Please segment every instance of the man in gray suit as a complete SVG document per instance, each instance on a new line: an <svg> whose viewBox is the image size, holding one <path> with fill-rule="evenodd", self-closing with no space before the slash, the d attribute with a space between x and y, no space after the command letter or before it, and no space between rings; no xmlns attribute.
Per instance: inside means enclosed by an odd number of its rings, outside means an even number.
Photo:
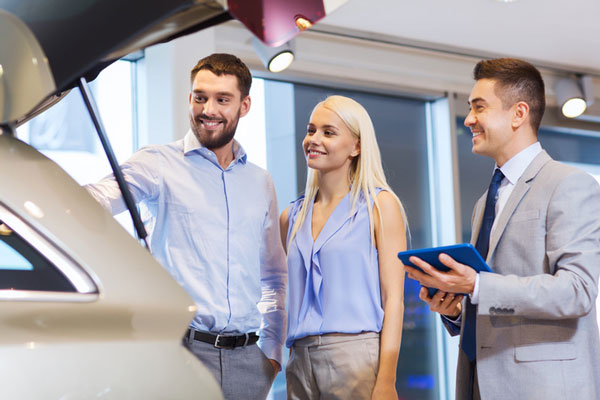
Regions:
<svg viewBox="0 0 600 400"><path fill-rule="evenodd" d="M425 272L407 266L409 276L425 286L441 289L430 298L424 287L419 296L429 304L431 310L439 312L450 334L462 334L457 371L456 399L600 399L600 344L595 306L600 268L600 186L589 174L552 160L537 140L537 133L545 106L543 81L538 70L524 61L513 59L496 59L478 62L474 70L475 83L469 99L470 111L464 123L473 133L473 152L493 158L496 162L494 177L487 192L476 203L472 220L472 241L493 271L479 273L443 254L439 260L451 269L444 274L416 257L410 259Z"/></svg>

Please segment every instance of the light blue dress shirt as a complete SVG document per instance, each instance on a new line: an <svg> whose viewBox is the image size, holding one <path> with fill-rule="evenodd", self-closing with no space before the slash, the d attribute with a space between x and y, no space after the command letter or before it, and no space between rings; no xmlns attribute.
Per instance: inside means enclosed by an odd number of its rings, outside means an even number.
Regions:
<svg viewBox="0 0 600 400"><path fill-rule="evenodd" d="M260 331L259 345L268 358L277 360L281 365L281 353L284 340L286 319L285 304L287 272L279 231L277 202L272 179L267 171L249 162L243 148L234 140L234 160L225 170L221 168L214 153L200 145L193 132L189 131L184 138L170 144L145 147L133 155L121 168L135 200L147 209L144 222L150 233L150 247L153 255L187 291L192 297L197 307L196 317L190 325L196 329L218 333L242 333ZM96 184L87 186L88 191L107 209L114 214L124 211L126 206L112 174Z"/></svg>
<svg viewBox="0 0 600 400"><path fill-rule="evenodd" d="M318 237L313 242L312 233L312 214L313 206L311 202L304 222L289 245L287 258L289 274L288 332L286 346L291 347L295 340L311 335L319 335L329 333L357 333L369 331L380 332L382 327L384 312L382 308L379 275L378 253L371 239L367 206L363 196L357 201L356 207L353 211L349 193L339 203L323 227ZM289 209L289 238L304 198L302 197L292 203Z"/></svg>

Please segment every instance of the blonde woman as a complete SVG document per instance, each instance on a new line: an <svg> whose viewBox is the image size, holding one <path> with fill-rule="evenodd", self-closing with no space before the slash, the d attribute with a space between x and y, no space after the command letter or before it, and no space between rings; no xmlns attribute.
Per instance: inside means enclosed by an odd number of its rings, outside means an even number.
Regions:
<svg viewBox="0 0 600 400"><path fill-rule="evenodd" d="M373 126L368 113L359 103L347 97L331 96L316 106L311 115L303 145L309 171L304 195L292 203L280 216L282 240L287 250L289 277L288 333L286 345L291 348L291 357L286 372L288 399L398 399L395 387L397 363L402 334L404 269L396 254L406 249L405 218L401 203L386 182Z"/></svg>

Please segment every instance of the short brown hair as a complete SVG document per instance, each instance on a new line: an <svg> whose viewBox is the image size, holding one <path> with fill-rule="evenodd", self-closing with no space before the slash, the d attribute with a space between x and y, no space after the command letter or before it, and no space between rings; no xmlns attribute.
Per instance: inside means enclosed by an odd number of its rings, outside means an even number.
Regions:
<svg viewBox="0 0 600 400"><path fill-rule="evenodd" d="M249 93L252 81L252 76L247 66L237 57L233 55L224 53L214 53L200 60L191 71L191 83L193 84L196 74L201 70L206 69L218 76L225 74L230 75L234 75L237 79L239 89L243 98L249 95Z"/></svg>
<svg viewBox="0 0 600 400"><path fill-rule="evenodd" d="M504 107L509 107L522 100L529 105L531 126L537 134L545 109L545 89L542 77L538 69L531 64L522 60L511 58L497 58L499 59L483 60L478 62L473 71L474 80L489 79L496 81L497 94L502 101Z"/></svg>

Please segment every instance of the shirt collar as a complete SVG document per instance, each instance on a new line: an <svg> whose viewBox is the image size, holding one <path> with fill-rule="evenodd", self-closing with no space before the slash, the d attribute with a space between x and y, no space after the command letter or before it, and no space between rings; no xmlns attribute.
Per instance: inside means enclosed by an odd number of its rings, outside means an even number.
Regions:
<svg viewBox="0 0 600 400"><path fill-rule="evenodd" d="M210 150L206 148L200 143L195 135L190 128L183 139L183 151L185 156L188 156L192 152L196 151L204 157L210 160L216 159L215 154ZM234 138L233 143L234 162L241 162L245 164L247 160L247 155L245 151L241 145Z"/></svg>
<svg viewBox="0 0 600 400"><path fill-rule="evenodd" d="M503 165L500 169L506 178L511 184L515 185L531 162L542 150L541 144L539 142L535 142L515 155Z"/></svg>

